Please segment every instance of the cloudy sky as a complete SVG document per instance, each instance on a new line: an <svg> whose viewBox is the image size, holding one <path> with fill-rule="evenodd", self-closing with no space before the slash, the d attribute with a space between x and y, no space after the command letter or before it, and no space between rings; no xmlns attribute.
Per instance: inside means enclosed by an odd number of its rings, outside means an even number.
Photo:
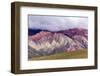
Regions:
<svg viewBox="0 0 100 76"><path fill-rule="evenodd" d="M33 29L38 29L52 31L56 31L65 30L71 28L83 28L87 29L88 27L88 18L86 17L69 17L65 16L67 17L57 16L43 16L29 15L28 20L28 24L29 22L28 28Z"/></svg>

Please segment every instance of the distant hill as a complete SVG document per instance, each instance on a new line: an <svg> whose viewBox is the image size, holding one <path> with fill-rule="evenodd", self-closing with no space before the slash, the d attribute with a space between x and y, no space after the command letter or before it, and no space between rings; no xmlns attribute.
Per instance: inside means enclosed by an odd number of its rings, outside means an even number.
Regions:
<svg viewBox="0 0 100 76"><path fill-rule="evenodd" d="M37 30L33 29L35 30L31 29L28 29L28 35L30 36L40 32L41 31L43 30Z"/></svg>

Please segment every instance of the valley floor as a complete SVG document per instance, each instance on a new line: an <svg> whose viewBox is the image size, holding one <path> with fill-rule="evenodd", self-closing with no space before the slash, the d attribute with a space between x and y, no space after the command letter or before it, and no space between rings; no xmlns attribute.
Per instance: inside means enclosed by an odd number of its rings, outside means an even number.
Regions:
<svg viewBox="0 0 100 76"><path fill-rule="evenodd" d="M82 49L80 50L75 51L71 52L65 52L59 53L52 55L39 57L34 57L30 59L29 60L29 61L36 60L49 60L62 59L78 59L87 58L88 57L88 53L87 49Z"/></svg>

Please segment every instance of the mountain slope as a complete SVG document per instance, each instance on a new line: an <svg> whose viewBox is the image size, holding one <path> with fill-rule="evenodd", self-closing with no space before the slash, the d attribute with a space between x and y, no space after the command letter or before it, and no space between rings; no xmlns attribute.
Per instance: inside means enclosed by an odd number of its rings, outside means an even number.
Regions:
<svg viewBox="0 0 100 76"><path fill-rule="evenodd" d="M78 50L73 52L66 52L68 53L64 52L55 54L47 56L36 57L32 57L31 59L28 60L46 60L59 59L74 59L79 58L77 59L82 58L87 58L87 50L85 49L80 49L82 50Z"/></svg>
<svg viewBox="0 0 100 76"><path fill-rule="evenodd" d="M58 53L64 52L68 53L67 52L75 51L81 49L87 49L88 45L87 46L88 41L86 35L87 35L87 31L85 29L84 33L79 33L82 32L83 28L82 30L80 29L76 30L78 29L73 29L73 32L71 32L72 30L72 28L70 32L70 30L68 31L69 30L57 32L50 32L42 31L32 36L29 36L29 41L28 39L29 43L28 45L29 51L28 49L29 53L28 51L29 58L40 56L50 55ZM72 34L67 33L69 32ZM74 32L78 31L77 32L77 33Z"/></svg>

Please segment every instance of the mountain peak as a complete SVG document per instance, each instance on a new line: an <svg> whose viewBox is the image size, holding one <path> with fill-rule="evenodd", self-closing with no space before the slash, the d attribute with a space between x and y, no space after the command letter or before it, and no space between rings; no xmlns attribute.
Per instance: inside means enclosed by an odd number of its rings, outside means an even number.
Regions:
<svg viewBox="0 0 100 76"><path fill-rule="evenodd" d="M46 36L52 33L50 32L48 32L42 31L34 35L30 36L29 35L29 40L31 38L33 40L38 40L45 36Z"/></svg>
<svg viewBox="0 0 100 76"><path fill-rule="evenodd" d="M57 53L67 51L65 52L76 51L80 49L83 49L88 47L88 41L87 39L88 33L86 29L82 29L74 28L75 29L70 29L62 31L56 32L54 32L42 31L34 35L30 36L29 37L29 44L28 44L30 48L29 47L29 50L31 54L31 52L33 52L37 53L36 55L32 54L32 56L36 56L38 54L40 56L45 55L49 55ZM32 50L30 49L31 48L33 49L35 50Z"/></svg>

